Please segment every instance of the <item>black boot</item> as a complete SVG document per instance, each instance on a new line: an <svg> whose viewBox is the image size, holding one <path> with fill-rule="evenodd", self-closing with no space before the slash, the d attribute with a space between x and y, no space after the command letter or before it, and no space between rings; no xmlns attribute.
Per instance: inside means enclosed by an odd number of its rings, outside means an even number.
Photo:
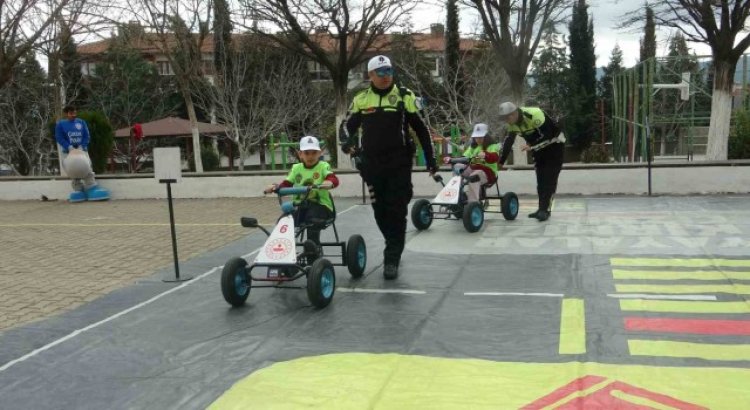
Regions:
<svg viewBox="0 0 750 410"><path fill-rule="evenodd" d="M537 212L536 219L538 219L539 222L542 222L548 220L550 216L550 212L542 210L541 210Z"/></svg>
<svg viewBox="0 0 750 410"><path fill-rule="evenodd" d="M529 218L538 218L539 214L542 211L538 210L528 215Z"/></svg>
<svg viewBox="0 0 750 410"><path fill-rule="evenodd" d="M306 259L307 265L311 265L314 261L321 257L322 249L315 241L308 239L303 244L303 248Z"/></svg>
<svg viewBox="0 0 750 410"><path fill-rule="evenodd" d="M385 264L384 266L384 270L383 272L385 281L386 280L395 280L398 276L398 265L396 264Z"/></svg>

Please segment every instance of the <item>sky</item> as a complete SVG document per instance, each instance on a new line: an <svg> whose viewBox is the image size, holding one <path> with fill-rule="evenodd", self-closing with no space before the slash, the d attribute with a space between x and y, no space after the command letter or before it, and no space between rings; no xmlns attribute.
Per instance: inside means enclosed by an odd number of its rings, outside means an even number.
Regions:
<svg viewBox="0 0 750 410"><path fill-rule="evenodd" d="M623 20L623 15L638 8L641 3L633 0L589 0L589 16L594 18L594 30L595 52L597 59L597 66L607 66L614 45L618 43L623 52L623 64L628 67L636 65L639 55L639 40L642 35L642 25L636 33L616 29L616 25ZM445 10L434 2L422 2L414 14L413 23L415 31L428 31L431 23L445 23ZM460 30L462 35L469 35L479 30L480 22L477 14L467 7L460 7ZM657 56L667 55L668 40L672 32L664 30L657 30ZM687 43L689 47L699 55L710 55L710 48L702 44ZM567 26L557 28L560 32L567 35L568 31Z"/></svg>

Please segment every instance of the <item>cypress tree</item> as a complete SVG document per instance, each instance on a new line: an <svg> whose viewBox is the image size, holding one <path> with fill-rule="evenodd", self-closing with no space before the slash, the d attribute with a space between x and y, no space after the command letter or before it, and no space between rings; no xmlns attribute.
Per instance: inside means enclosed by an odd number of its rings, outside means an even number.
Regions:
<svg viewBox="0 0 750 410"><path fill-rule="evenodd" d="M571 98L565 128L567 134L572 142L581 150L589 147L596 131L594 122L596 117L596 57L594 51L593 26L593 19L589 19L587 10L588 6L585 0L579 0L573 9L572 19L569 25L570 37L570 72Z"/></svg>
<svg viewBox="0 0 750 410"><path fill-rule="evenodd" d="M459 20L457 0L447 0L446 7L446 14L445 51L446 78L450 84L454 85L460 110L463 110L463 105L465 90L465 85L463 79L463 74L461 68Z"/></svg>
<svg viewBox="0 0 750 410"><path fill-rule="evenodd" d="M217 82L226 81L224 77L226 73L231 73L232 68L231 35L233 27L231 20L228 4L226 0L214 0L214 7L213 35L214 47L214 65ZM231 75L226 76L231 78Z"/></svg>
<svg viewBox="0 0 750 410"><path fill-rule="evenodd" d="M644 30L644 36L640 41L640 63L648 59L656 56L656 46L655 23L653 10L650 6L646 6L646 18Z"/></svg>

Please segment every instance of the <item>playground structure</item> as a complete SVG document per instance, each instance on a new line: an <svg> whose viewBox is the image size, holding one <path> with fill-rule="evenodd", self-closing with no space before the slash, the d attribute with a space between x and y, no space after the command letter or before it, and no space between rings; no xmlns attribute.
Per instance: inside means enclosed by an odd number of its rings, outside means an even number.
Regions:
<svg viewBox="0 0 750 410"><path fill-rule="evenodd" d="M614 76L613 83L613 102L611 124L612 155L617 162L645 162L649 157L670 159L683 158L689 161L704 154L708 140L708 130L710 119L712 88L711 57L689 55L651 58ZM733 110L741 108L748 109L748 71L750 67L747 55L743 55L738 64L735 74L735 85L733 91Z"/></svg>

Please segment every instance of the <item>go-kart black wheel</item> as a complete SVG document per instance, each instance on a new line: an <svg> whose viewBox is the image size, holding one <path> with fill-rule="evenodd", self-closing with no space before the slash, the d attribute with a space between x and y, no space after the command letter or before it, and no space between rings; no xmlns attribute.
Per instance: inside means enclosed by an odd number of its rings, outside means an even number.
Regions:
<svg viewBox="0 0 750 410"><path fill-rule="evenodd" d="M326 258L322 258L315 261L312 265L307 275L307 292L310 302L317 308L325 308L331 301L335 291L335 274L333 265Z"/></svg>
<svg viewBox="0 0 750 410"><path fill-rule="evenodd" d="M411 217L413 225L419 230L425 230L429 228L433 220L433 215L430 203L427 199L418 199L413 205L411 209Z"/></svg>
<svg viewBox="0 0 750 410"><path fill-rule="evenodd" d="M506 220L515 220L518 214L519 208L519 202L518 198L516 194L512 192L507 192L502 196L501 203L501 210L503 215Z"/></svg>
<svg viewBox="0 0 750 410"><path fill-rule="evenodd" d="M470 202L464 207L463 216L463 222L464 226L468 232L476 232L482 227L484 220L484 210L479 202Z"/></svg>
<svg viewBox="0 0 750 410"><path fill-rule="evenodd" d="M351 276L356 279L362 276L366 268L367 256L366 245L362 236L357 234L358 235L352 235L348 240L346 246L346 263Z"/></svg>
<svg viewBox="0 0 750 410"><path fill-rule="evenodd" d="M251 288L251 279L247 272L247 260L237 257L229 260L223 267L221 281L221 288L224 299L233 306L238 307L244 305L249 295Z"/></svg>

